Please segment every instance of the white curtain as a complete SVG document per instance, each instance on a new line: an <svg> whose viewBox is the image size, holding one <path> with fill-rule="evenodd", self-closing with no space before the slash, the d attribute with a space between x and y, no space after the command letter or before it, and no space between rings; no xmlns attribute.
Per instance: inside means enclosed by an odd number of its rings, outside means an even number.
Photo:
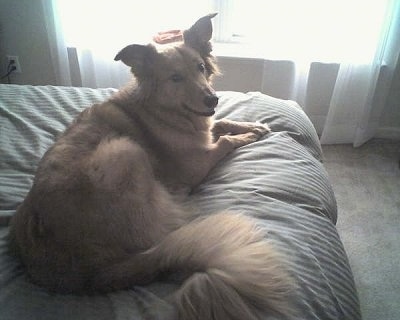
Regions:
<svg viewBox="0 0 400 320"><path fill-rule="evenodd" d="M385 97L389 91L391 82L396 65L398 61L400 50L400 1L394 0L389 2L385 12L385 17L379 37L374 55L371 60L366 63L361 65L344 63L340 67L323 132L321 138L321 143L352 143L356 146L360 146L373 137L379 126L379 121L386 101Z"/></svg>
<svg viewBox="0 0 400 320"><path fill-rule="evenodd" d="M258 10L254 12L249 8L256 6L256 0L247 0L246 3L231 1L232 5L239 7L233 12L238 16L232 20L239 22L234 33L240 35L235 39L245 43L248 51L253 52L256 57L264 57L263 82L260 89L268 94L282 98L295 100L300 103L308 114L321 137L321 144L341 143L351 143L355 146L359 146L373 137L376 132L399 56L400 48L400 0L373 0L369 1L353 0L320 1L316 0L293 1L287 0L280 1L268 0L258 4ZM262 16L265 22L258 28ZM242 20L247 16L253 19ZM253 45L257 39L257 46Z"/></svg>
<svg viewBox="0 0 400 320"><path fill-rule="evenodd" d="M165 30L180 29L188 26L200 16L208 14L212 6L212 0L195 1L177 0L162 1L116 0L84 0L41 0L47 19L46 23L50 41L54 47L53 63L63 76L60 80L60 84L97 88L102 87L112 87L119 88L128 82L131 76L128 68L120 62L113 61L116 54L125 46L134 43L140 43L147 44L152 37L159 31Z"/></svg>
<svg viewBox="0 0 400 320"><path fill-rule="evenodd" d="M264 76L260 89L265 93L298 101L310 117L321 136L321 143L351 143L357 146L374 137L400 51L400 0L344 0L328 1L306 0L267 0L263 1L217 0L200 1L172 0L164 2L156 1L114 1L42 0L52 52L53 65L57 73L58 84L94 87L120 87L130 79L128 68L112 60L119 49L130 43L146 42L157 31L187 27L200 16L214 10L222 12L214 21L216 41L224 41L264 59ZM273 62L279 60L289 73L280 75Z"/></svg>

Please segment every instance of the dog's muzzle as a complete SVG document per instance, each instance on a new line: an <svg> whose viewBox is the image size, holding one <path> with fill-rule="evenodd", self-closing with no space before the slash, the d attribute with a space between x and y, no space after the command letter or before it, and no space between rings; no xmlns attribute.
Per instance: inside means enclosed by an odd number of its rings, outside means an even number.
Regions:
<svg viewBox="0 0 400 320"><path fill-rule="evenodd" d="M206 96L204 99L204 104L208 107L214 109L218 104L219 98L214 94L213 94Z"/></svg>
<svg viewBox="0 0 400 320"><path fill-rule="evenodd" d="M197 115L202 116L208 117L214 115L215 113L215 109L218 104L219 98L214 94L210 94L205 97L203 101L204 104L207 108L203 111L195 110L189 107L188 105L184 104L184 108L189 111Z"/></svg>

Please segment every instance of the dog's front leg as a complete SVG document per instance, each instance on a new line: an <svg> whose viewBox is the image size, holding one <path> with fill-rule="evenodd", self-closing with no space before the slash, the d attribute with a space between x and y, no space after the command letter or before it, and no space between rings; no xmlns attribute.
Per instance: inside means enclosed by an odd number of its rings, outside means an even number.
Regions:
<svg viewBox="0 0 400 320"><path fill-rule="evenodd" d="M179 167L181 168L181 185L182 185L191 189L199 184L220 161L235 149L257 141L263 136L270 131L268 127L261 124L257 124L247 123L244 130L240 125L236 126L233 122L229 122L234 125L229 132L234 131L236 134L224 134L219 136L211 143L205 146L196 147L189 151L185 150L184 156L179 158L186 160L179 163ZM222 122L222 123L227 124L228 122ZM245 133L238 133L242 131Z"/></svg>
<svg viewBox="0 0 400 320"><path fill-rule="evenodd" d="M259 140L262 136L269 131L263 127L263 130L254 130L254 132L249 132L233 135L222 135L214 142L210 144L205 148L199 148L193 152L186 153L185 161L181 163L182 169L183 182L183 186L187 186L191 189L199 184L219 162L235 149L241 147Z"/></svg>
<svg viewBox="0 0 400 320"><path fill-rule="evenodd" d="M258 127L252 127L252 131L247 130L245 133L229 134L222 135L218 137L217 141L212 144L210 148L207 152L208 159L208 164L210 165L210 169L213 167L229 153L235 149L246 145L254 142L258 140L269 131L269 128L264 126L260 124Z"/></svg>
<svg viewBox="0 0 400 320"><path fill-rule="evenodd" d="M224 135L236 135L248 133L252 132L258 134L263 135L271 131L267 124L263 124L258 122L242 122L234 121L226 119L222 119L215 122L212 128L212 132L215 142L220 137Z"/></svg>

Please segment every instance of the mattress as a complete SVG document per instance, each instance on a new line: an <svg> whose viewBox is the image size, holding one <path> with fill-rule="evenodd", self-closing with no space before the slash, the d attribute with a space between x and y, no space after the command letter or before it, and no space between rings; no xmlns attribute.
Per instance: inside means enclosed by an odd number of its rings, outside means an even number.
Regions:
<svg viewBox="0 0 400 320"><path fill-rule="evenodd" d="M212 170L203 183L197 187L185 201L194 209L194 215L206 215L222 210L242 212L253 217L266 230L266 236L287 259L288 269L297 283L293 304L297 314L296 319L361 319L357 294L347 256L335 226L337 215L336 201L328 176L321 161L323 157L317 134L308 117L295 102L278 99L256 92L243 93L226 91L218 93L220 100L215 117L241 121L257 121L270 124L272 131L257 142L240 148L230 154ZM53 294L30 283L21 264L7 253L7 237L9 220L30 188L38 162L46 150L79 112L85 108L110 96L116 89L98 89L46 86L0 85L0 305L0 319L175 319L174 308L165 300L166 296L178 287L178 280L171 279L108 294L90 296Z"/></svg>

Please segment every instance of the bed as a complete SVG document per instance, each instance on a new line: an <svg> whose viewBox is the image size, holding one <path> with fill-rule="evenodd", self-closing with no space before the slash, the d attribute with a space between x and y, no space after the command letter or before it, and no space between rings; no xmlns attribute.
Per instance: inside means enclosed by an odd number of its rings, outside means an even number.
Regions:
<svg viewBox="0 0 400 320"><path fill-rule="evenodd" d="M257 142L237 149L215 168L201 185L197 187L186 201L204 215L223 209L245 212L253 217L265 228L268 237L287 258L288 269L298 285L292 301L298 315L296 319L343 319L354 320L361 319L357 294L346 254L335 226L337 219L337 208L334 194L322 162L322 152L315 129L303 111L295 102L277 99L257 92L242 93L225 91L218 93L221 98L215 118L227 118L239 121L259 121L268 123L273 131ZM174 319L174 310L163 298L177 288L177 280L172 279L105 295L86 296L53 294L30 283L22 267L7 251L7 236L9 220L30 188L38 161L49 146L81 110L110 96L116 89L98 89L50 86L0 85L0 302L0 319L157 319Z"/></svg>

